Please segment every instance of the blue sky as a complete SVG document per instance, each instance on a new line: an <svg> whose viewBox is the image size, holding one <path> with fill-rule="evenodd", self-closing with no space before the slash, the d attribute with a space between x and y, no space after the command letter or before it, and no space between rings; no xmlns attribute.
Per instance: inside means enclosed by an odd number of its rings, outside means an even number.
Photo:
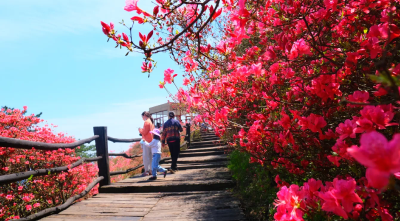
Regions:
<svg viewBox="0 0 400 221"><path fill-rule="evenodd" d="M108 22L114 22L119 33L127 30L117 23L123 19L129 24L129 18L134 16L134 12L125 12L123 8L125 4L125 0L71 0L65 1L43 0L1 0L0 5L0 26L2 30L0 34L0 80L1 84L0 105L21 108L26 105L30 114L43 112L42 118L51 124L59 125L55 132L65 132L79 139L85 138L93 135L93 126L108 126L108 132L111 137L128 138L138 137L137 128L143 125L140 113L152 106L167 102L167 93L163 90L159 89L158 84L163 78L163 71L167 68L173 68L179 75L176 81L179 86L182 81L182 70L170 59L168 54L161 54L153 57L158 61L158 66L149 78L139 69L144 57L140 54L131 54L125 58L126 50L115 49L115 42L107 42L107 37L102 33L100 21ZM151 12L154 6L150 0L141 0L138 5L143 9ZM109 143L110 149L118 152L127 149L130 144L115 144ZM149 29L142 25L135 25L134 36L138 36L138 30L148 33Z"/></svg>

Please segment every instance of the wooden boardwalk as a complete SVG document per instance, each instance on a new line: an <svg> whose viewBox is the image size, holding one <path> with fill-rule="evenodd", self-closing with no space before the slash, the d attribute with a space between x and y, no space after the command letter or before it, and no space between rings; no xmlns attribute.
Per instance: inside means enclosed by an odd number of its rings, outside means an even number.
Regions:
<svg viewBox="0 0 400 221"><path fill-rule="evenodd" d="M107 220L116 221L141 220L145 221L156 220L176 220L180 221L205 220L215 221L236 220L245 220L240 204L227 189L233 187L234 183L229 172L226 167L227 159L224 153L227 147L220 143L215 135L207 134L198 142L192 142L190 149L181 152L178 164L179 171L175 174L168 174L165 179L160 175L156 181L147 181L148 177L135 176L101 188L99 194L87 200L74 204L66 210L42 219L44 221L64 221L77 220L94 221ZM170 168L170 160L161 165L165 168Z"/></svg>

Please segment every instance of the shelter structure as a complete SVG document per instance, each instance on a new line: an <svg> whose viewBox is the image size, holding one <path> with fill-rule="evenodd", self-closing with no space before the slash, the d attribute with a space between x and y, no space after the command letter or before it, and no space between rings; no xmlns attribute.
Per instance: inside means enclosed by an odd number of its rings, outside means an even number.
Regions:
<svg viewBox="0 0 400 221"><path fill-rule="evenodd" d="M168 114L170 111L174 111L176 116L176 119L182 122L183 120L183 123L190 122L193 117L194 119L194 114L190 113L188 113L184 110L181 110L186 108L179 107L179 103L173 103L169 102L152 107L149 108L149 112L152 116L155 122L153 123L157 126L160 127L168 120Z"/></svg>

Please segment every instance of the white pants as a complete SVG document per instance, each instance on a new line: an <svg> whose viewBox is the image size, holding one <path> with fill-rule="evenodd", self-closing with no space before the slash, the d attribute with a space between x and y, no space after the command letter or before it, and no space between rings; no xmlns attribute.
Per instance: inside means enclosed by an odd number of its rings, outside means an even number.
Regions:
<svg viewBox="0 0 400 221"><path fill-rule="evenodd" d="M151 173L152 169L151 164L152 166L152 157L151 148L150 148L144 144L142 144L143 153L142 155L143 159L144 171L147 172Z"/></svg>

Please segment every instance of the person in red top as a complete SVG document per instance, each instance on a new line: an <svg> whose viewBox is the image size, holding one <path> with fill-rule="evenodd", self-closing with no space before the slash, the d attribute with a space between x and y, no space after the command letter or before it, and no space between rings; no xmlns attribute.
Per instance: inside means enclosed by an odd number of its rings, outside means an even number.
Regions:
<svg viewBox="0 0 400 221"><path fill-rule="evenodd" d="M143 128L139 128L139 132L142 136L142 139L149 143L153 140L153 135L149 132L154 129L154 121L149 112L146 111L142 113L142 118L145 122ZM146 147L145 144L142 144L143 154L142 153L144 168L144 173L141 175L144 176L151 175L152 167L151 169L152 159L152 154L150 148Z"/></svg>

